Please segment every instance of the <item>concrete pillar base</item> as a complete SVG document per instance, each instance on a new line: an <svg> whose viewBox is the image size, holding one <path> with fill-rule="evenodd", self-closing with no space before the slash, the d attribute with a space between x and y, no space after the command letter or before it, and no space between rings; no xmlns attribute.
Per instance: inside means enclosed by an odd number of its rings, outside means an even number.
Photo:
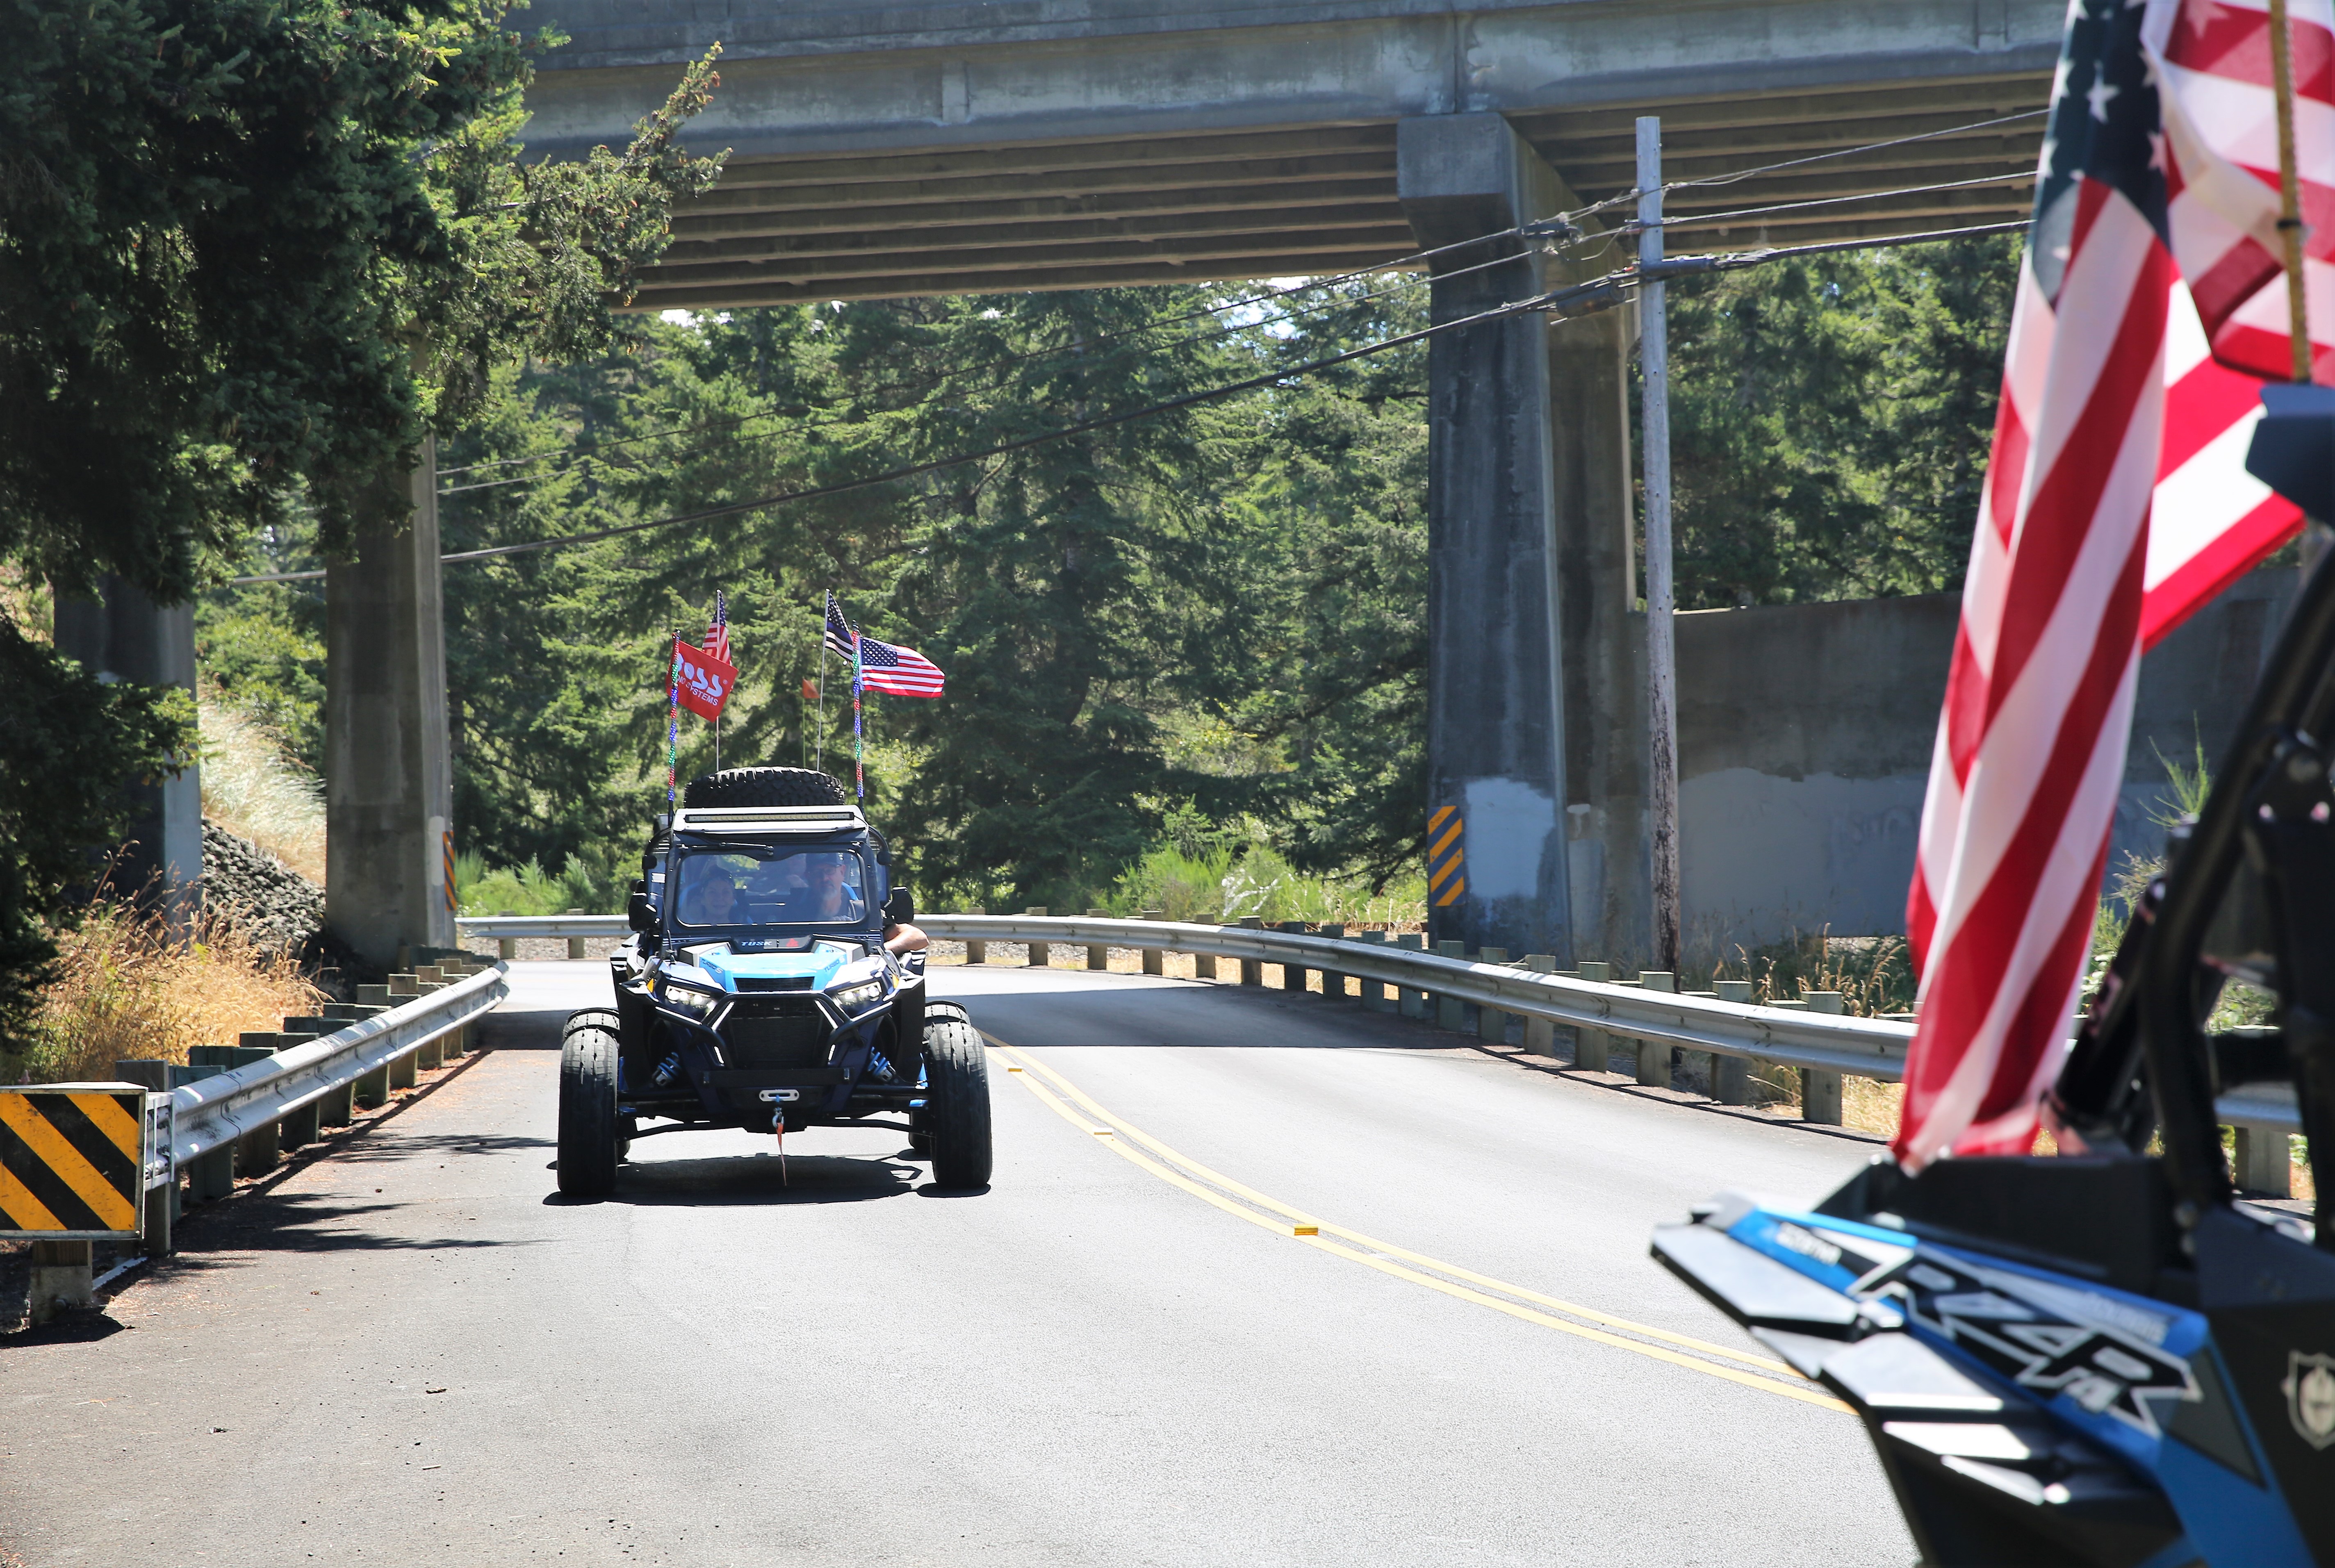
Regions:
<svg viewBox="0 0 2335 1568"><path fill-rule="evenodd" d="M63 1311L94 1307L91 1241L35 1241L33 1245L28 1305L31 1322L35 1326L49 1323Z"/></svg>

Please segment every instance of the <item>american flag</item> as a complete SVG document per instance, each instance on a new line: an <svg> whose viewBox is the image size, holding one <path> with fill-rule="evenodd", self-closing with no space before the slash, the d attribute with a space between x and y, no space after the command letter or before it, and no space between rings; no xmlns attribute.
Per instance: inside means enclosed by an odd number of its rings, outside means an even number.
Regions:
<svg viewBox="0 0 2335 1568"><path fill-rule="evenodd" d="M704 641L704 650L724 664L732 664L725 596L723 590L718 589L712 622Z"/></svg>
<svg viewBox="0 0 2335 1568"><path fill-rule="evenodd" d="M2116 0L2071 3L2010 335L2003 388L1933 760L1908 913L1909 936L1921 977L1921 1005L1894 1152L1912 1169L1943 1153L2024 1153L2032 1142L2039 1095L2059 1067L2079 981L2122 776L2137 669L2150 507L2161 458L2168 303L2176 276L2166 238L2167 173L2154 74L2143 47L2144 9Z"/></svg>
<svg viewBox="0 0 2335 1568"><path fill-rule="evenodd" d="M2267 0L2151 0L2143 39L2157 74L2167 164L2169 240L2185 284L2175 286L2167 350L2166 430L2146 573L2142 637L2150 645L2292 534L2301 512L2243 469L2243 459L2260 412L2260 382L2291 373L2286 289L2280 253L2277 131L2271 73ZM2320 220L2304 233L2313 363L2323 367L2335 352L2335 231L2324 218L2335 206L2335 0L2289 0L2301 211Z"/></svg>
<svg viewBox="0 0 2335 1568"><path fill-rule="evenodd" d="M848 658L852 657L856 639L859 669L859 682L864 690L913 697L938 697L944 694L945 675L939 668L913 649L883 642L860 633L846 620L831 590L827 600L825 641L828 647Z"/></svg>

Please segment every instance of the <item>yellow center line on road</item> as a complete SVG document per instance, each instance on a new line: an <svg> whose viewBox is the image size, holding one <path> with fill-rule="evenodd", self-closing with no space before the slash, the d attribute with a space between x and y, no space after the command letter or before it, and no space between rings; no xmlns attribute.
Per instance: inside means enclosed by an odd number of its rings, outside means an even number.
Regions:
<svg viewBox="0 0 2335 1568"><path fill-rule="evenodd" d="M1071 1125L1094 1135L1128 1161L1229 1215L1328 1253L1543 1327L1824 1408L1854 1413L1846 1404L1799 1380L1788 1366L1768 1358L1673 1333L1524 1289L1333 1224L1266 1196L1188 1157L1106 1109L1055 1070L1024 1050L983 1031L983 1036L1012 1065L1025 1068L1019 1079L1040 1101ZM1536 1311L1526 1301L1579 1318L1752 1367L1772 1370L1774 1374L1726 1365ZM1465 1281L1501 1294L1496 1295L1453 1282ZM1332 1235L1369 1251L1328 1240Z"/></svg>

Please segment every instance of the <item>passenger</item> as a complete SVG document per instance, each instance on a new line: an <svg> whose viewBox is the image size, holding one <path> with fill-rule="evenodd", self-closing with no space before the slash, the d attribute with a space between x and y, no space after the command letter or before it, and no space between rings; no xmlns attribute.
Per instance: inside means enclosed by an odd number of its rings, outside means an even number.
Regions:
<svg viewBox="0 0 2335 1568"><path fill-rule="evenodd" d="M718 925L729 923L737 899L737 889L730 876L715 867L690 891L683 905L683 918L687 924L698 925Z"/></svg>

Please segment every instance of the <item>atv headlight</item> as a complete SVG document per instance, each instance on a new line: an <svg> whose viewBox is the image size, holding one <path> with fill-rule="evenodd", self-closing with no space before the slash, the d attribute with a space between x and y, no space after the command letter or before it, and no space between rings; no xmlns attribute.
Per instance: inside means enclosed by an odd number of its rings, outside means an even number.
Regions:
<svg viewBox="0 0 2335 1568"><path fill-rule="evenodd" d="M884 998L885 987L881 979L853 985L829 992L830 999L848 1014L856 1014L877 1004Z"/></svg>
<svg viewBox="0 0 2335 1568"><path fill-rule="evenodd" d="M661 999L665 1006L701 1019L712 1013L724 999L722 995L679 985L668 981L664 987Z"/></svg>

